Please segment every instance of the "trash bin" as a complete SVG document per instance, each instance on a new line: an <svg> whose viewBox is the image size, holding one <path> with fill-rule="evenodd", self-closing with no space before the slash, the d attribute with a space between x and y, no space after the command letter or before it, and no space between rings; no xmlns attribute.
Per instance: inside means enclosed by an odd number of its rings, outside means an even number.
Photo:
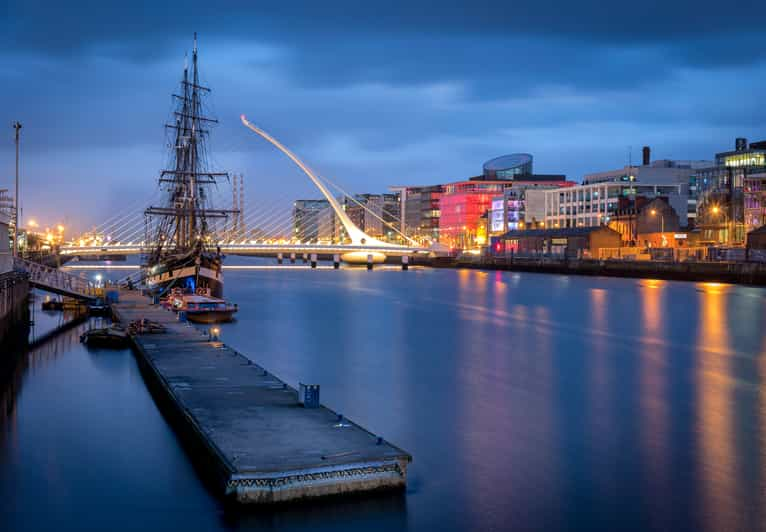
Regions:
<svg viewBox="0 0 766 532"><path fill-rule="evenodd" d="M320 389L320 385L314 385L299 383L299 402L306 408L318 408L320 405L319 395Z"/></svg>

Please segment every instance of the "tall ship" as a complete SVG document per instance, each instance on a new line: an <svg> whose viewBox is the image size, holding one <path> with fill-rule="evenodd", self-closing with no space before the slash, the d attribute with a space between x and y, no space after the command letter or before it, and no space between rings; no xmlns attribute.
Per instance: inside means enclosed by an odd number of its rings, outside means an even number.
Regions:
<svg viewBox="0 0 766 532"><path fill-rule="evenodd" d="M218 121L203 115L204 98L209 96L210 89L199 84L197 38L195 32L191 64L185 63L178 94L173 94L174 106L172 123L165 125L170 152L168 168L160 172L159 183L163 196L163 205L146 208L146 241L153 246L145 251L145 280L148 287L157 294L167 294L171 291L206 295L218 298L223 298L222 256L215 240L211 225L216 219L225 218L239 211L215 209L211 202L211 189L220 181L229 179L228 173L210 171L207 151L210 129Z"/></svg>

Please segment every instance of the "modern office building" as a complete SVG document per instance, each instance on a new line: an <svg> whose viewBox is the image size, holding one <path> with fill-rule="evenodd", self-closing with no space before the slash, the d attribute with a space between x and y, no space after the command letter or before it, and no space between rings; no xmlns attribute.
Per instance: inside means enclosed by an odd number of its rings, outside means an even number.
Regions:
<svg viewBox="0 0 766 532"><path fill-rule="evenodd" d="M493 198L489 217L490 223L489 231L492 236L504 233L509 230L539 227L544 227L545 213L545 198L544 191L575 186L574 182L567 181L563 175L550 180L530 181L515 181L504 188L503 195Z"/></svg>
<svg viewBox="0 0 766 532"><path fill-rule="evenodd" d="M701 242L740 245L745 243L746 234L766 223L766 141L756 142L748 144L747 139L737 138L735 142L735 150L716 153L715 164L698 171L696 180L697 224Z"/></svg>
<svg viewBox="0 0 766 532"><path fill-rule="evenodd" d="M506 183L497 181L475 180L468 180L444 185L440 201L439 242L452 248L465 249L485 245L487 240L483 241L478 237L477 232L479 227L480 217L490 210L492 199L503 194Z"/></svg>
<svg viewBox="0 0 766 532"><path fill-rule="evenodd" d="M377 238L397 241L400 222L400 193L384 194L358 194L352 198L344 198L342 206L354 224L370 236Z"/></svg>
<svg viewBox="0 0 766 532"><path fill-rule="evenodd" d="M414 186L410 187L404 186L391 187L392 191L399 194L399 215L401 231L409 237L425 245L439 241L440 201L443 190L441 184L432 186Z"/></svg>
<svg viewBox="0 0 766 532"><path fill-rule="evenodd" d="M292 239L302 242L315 242L319 239L320 233L320 225L321 213L326 209L330 209L330 203L326 200L310 199L294 200L292 214Z"/></svg>
<svg viewBox="0 0 766 532"><path fill-rule="evenodd" d="M672 207L677 210L684 221L684 225L694 226L697 213L696 190L697 175L701 169L711 167L714 162L706 160L676 160L664 159L652 161L650 148L646 145L643 149L642 163L638 165L629 165L618 169L587 174L583 177L583 184L590 184L610 182L617 183L633 183L663 185L684 185L683 192L686 196L685 205L676 202Z"/></svg>
<svg viewBox="0 0 766 532"><path fill-rule="evenodd" d="M687 212L688 184L681 183L673 184L660 184L640 183L635 181L625 182L604 181L596 183L545 191L545 226L549 228L564 227L590 227L609 224L613 216L619 211L638 208L642 202L660 197L664 198L679 216L679 223L685 227L687 223Z"/></svg>

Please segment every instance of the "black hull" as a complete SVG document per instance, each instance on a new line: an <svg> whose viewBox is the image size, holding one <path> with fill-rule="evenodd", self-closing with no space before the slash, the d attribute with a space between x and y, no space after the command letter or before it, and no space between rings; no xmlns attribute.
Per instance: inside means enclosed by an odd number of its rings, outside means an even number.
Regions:
<svg viewBox="0 0 766 532"><path fill-rule="evenodd" d="M203 267L188 266L184 267L169 268L164 271L159 271L147 277L147 286L155 293L164 294L169 292L173 288L181 288L190 293L197 293L199 289L209 289L209 292L212 297L223 298L223 276L220 270L216 271Z"/></svg>

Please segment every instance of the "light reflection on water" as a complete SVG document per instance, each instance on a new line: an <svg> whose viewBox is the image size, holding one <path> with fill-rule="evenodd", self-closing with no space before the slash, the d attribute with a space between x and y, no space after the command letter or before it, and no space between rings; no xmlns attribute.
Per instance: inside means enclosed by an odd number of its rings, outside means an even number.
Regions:
<svg viewBox="0 0 766 532"><path fill-rule="evenodd" d="M725 285L454 270L373 271L252 270L227 272L227 294L242 308L237 322L222 326L223 338L289 382L321 383L323 402L414 454L406 497L356 500L250 514L232 513L205 489L146 391L130 354L88 352L71 337L45 357L34 353L22 358L0 401L4 414L0 460L0 504L11 524L21 524L28 513L36 526L106 522L113 531L163 523L178 529L425 529L460 530L570 528L731 530L761 527L766 496L766 435L765 290ZM94 476L83 471L98 471L109 481L92 504ZM71 399L57 405L50 387L59 395L67 389ZM48 467L74 458L75 467ZM72 436L85 428L92 431L89 438ZM22 479L49 479L31 485ZM61 419L51 423L51 410Z"/></svg>

